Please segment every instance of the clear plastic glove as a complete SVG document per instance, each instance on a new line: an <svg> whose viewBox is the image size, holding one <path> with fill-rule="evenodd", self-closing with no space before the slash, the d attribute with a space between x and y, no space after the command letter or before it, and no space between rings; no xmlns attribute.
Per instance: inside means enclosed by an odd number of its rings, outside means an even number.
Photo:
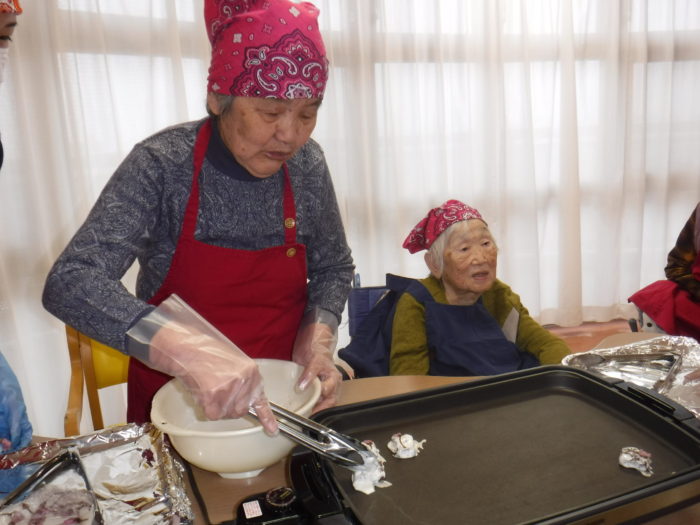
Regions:
<svg viewBox="0 0 700 525"><path fill-rule="evenodd" d="M278 430L277 421L270 408L263 389L262 377L255 362L218 330L191 308L178 295L172 294L154 310L138 321L127 333L127 337L136 341L140 346L147 345L147 355L132 355L146 363L149 367L180 379L209 419L237 418L248 414L248 407L254 407L261 423L268 435L275 435Z"/></svg>
<svg viewBox="0 0 700 525"><path fill-rule="evenodd" d="M0 353L0 453L12 452L28 446L32 438L32 426L28 419L25 405L19 383L13 371L4 356Z"/></svg>
<svg viewBox="0 0 700 525"><path fill-rule="evenodd" d="M333 360L333 356L337 342L337 320L333 314L320 308L316 307L305 314L301 322L294 345L292 357L293 361L305 368L298 382L298 387L304 390L314 378L318 377L321 383L321 395L313 410L315 412L334 406L337 402L340 392L342 377Z"/></svg>

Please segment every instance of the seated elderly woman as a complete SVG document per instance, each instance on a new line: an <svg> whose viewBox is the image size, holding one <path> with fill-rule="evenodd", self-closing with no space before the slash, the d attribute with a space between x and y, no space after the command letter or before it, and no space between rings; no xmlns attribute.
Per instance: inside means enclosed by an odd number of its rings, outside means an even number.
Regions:
<svg viewBox="0 0 700 525"><path fill-rule="evenodd" d="M439 207L432 209L408 236L403 245L411 254L426 249L425 261L430 271L429 277L418 281L430 294L425 294L414 284L400 297L393 321L390 366L391 375L427 374L434 375L493 375L546 364L557 364L570 352L565 342L544 328L535 321L510 287L496 278L498 249L485 221L477 210L457 200L449 200ZM411 294L417 290L423 301Z"/></svg>

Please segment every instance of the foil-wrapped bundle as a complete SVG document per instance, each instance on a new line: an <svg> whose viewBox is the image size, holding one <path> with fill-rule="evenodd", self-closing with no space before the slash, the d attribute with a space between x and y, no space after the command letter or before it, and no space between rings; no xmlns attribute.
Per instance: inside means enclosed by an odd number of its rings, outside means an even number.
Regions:
<svg viewBox="0 0 700 525"><path fill-rule="evenodd" d="M386 460L381 454L375 443L371 440L365 440L361 442L367 450L360 452L364 462L363 466L349 467L353 471L352 478L353 487L357 490L369 495L375 492L375 487L385 488L391 486L391 483L385 480L385 466Z"/></svg>
<svg viewBox="0 0 700 525"><path fill-rule="evenodd" d="M423 448L425 443L428 440L424 439L419 441L413 438L412 434L394 433L387 445L388 449L392 452L393 456L400 459L404 459L413 458L417 456Z"/></svg>
<svg viewBox="0 0 700 525"><path fill-rule="evenodd" d="M700 418L700 372L697 378L690 375L700 370L700 345L694 338L678 336L660 336L651 339L639 341L620 346L571 354L565 357L562 364L591 372L609 378L621 380L654 390L686 408L696 416Z"/></svg>
<svg viewBox="0 0 700 525"><path fill-rule="evenodd" d="M640 448L629 446L631 447L623 447L619 456L619 464L623 467L631 469L635 469L641 473L644 477L650 477L653 475L652 458L650 453Z"/></svg>
<svg viewBox="0 0 700 525"><path fill-rule="evenodd" d="M192 523L194 518L184 482L184 468L172 452L162 433L150 424L141 425L127 424L72 438L53 440L37 443L11 454L0 456L0 474L18 477L19 486L0 503L0 524L43 523L59 523L158 524ZM59 519L75 521L55 521Z"/></svg>

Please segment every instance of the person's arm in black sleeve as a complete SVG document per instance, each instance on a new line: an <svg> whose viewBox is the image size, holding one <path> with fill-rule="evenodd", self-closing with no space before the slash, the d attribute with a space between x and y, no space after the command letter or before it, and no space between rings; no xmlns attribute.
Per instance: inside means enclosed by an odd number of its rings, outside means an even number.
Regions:
<svg viewBox="0 0 700 525"><path fill-rule="evenodd" d="M675 245L668 255L667 262L665 269L665 274L668 279L675 282L682 288L686 290L693 296L695 300L700 301L700 281L693 276L692 271L692 267L698 255L694 242L696 224L697 208L695 209L681 231Z"/></svg>

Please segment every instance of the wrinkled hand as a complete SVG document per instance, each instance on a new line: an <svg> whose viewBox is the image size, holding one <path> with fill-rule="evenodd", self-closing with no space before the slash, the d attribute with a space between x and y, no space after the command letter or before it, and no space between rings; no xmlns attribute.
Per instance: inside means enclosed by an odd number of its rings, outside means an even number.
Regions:
<svg viewBox="0 0 700 525"><path fill-rule="evenodd" d="M174 325L166 325L155 334L150 345L149 366L178 378L185 384L195 400L209 419L237 418L247 415L249 406L254 407L261 423L267 433L273 436L277 431L277 421L269 406L263 390L262 378L256 363L228 340L222 341L205 334L194 334L182 326Z"/></svg>
<svg viewBox="0 0 700 525"><path fill-rule="evenodd" d="M314 377L318 377L321 383L321 394L318 401L312 411L314 413L336 405L339 399L342 376L335 366L332 360L322 355L315 355L305 369L299 381L299 387L303 390Z"/></svg>
<svg viewBox="0 0 700 525"><path fill-rule="evenodd" d="M147 353L132 353L132 356L139 359L152 368L178 378L183 382L208 419L236 418L247 415L249 406L255 408L260 422L267 433L272 436L278 432L278 425L263 391L262 377L255 362L231 341L174 293L133 325L127 332L127 339L139 344L138 348L147 347Z"/></svg>
<svg viewBox="0 0 700 525"><path fill-rule="evenodd" d="M293 350L293 361L303 366L304 370L299 380L298 385L303 391L316 376L321 381L321 395L312 412L316 412L336 405L340 394L340 386L342 382L342 377L334 363L332 357L337 339L335 332L331 327L323 323L309 323L300 327Z"/></svg>

